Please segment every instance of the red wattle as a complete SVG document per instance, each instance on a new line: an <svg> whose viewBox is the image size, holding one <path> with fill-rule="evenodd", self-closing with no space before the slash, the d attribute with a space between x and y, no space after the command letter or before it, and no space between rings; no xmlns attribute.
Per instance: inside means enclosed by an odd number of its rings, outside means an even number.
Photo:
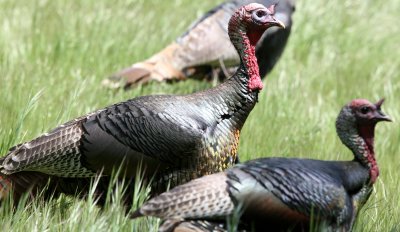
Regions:
<svg viewBox="0 0 400 232"><path fill-rule="evenodd" d="M365 148L368 152L368 154L366 158L367 162L370 166L370 180L372 184L375 183L376 180L379 175L379 168L376 161L374 153L374 133L375 125L368 125L364 126L359 126L358 130L361 137L362 137L366 144Z"/></svg>
<svg viewBox="0 0 400 232"><path fill-rule="evenodd" d="M255 55L255 45L260 37L261 37L261 33L252 33L254 34L250 34L243 38L244 48L245 46L244 54L245 52L244 61L248 72L249 78L248 87L250 91L262 90L263 88L263 83L260 77L258 64L257 59Z"/></svg>

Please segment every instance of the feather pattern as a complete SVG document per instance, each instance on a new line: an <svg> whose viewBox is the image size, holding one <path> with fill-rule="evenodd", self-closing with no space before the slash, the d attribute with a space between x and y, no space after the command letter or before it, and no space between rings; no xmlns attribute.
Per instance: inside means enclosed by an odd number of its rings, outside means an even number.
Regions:
<svg viewBox="0 0 400 232"><path fill-rule="evenodd" d="M374 156L373 134L376 123L380 121L390 121L390 118L383 114L380 109L381 101L375 105L365 100L356 99L344 107L339 114L336 124L337 132L341 140L353 153L355 159L351 161L327 161L307 159L287 158L262 158L239 164L222 172L196 179L151 199L133 214L133 218L141 216L155 216L166 220L166 226L162 225L160 231L174 231L174 228L186 228L190 231L202 231L204 222L209 222L210 226L215 225L217 230L228 228L226 218L231 216L238 212L242 220L239 228L262 230L266 228L273 231L290 230L308 230L311 223L318 228L325 228L329 231L347 231L351 230L357 215L370 196L377 168ZM367 136L359 128L369 127ZM369 106L369 110L364 109Z"/></svg>
<svg viewBox="0 0 400 232"><path fill-rule="evenodd" d="M50 178L58 179L61 184L57 188L67 192L75 192L75 187L70 191L65 187L78 183L70 178L89 178L99 174L109 177L115 169L120 168L122 177L133 179L142 168L146 179L157 176L154 186L155 191L164 191L169 184L172 186L184 183L197 177L222 171L236 163L240 132L247 118L257 101L259 89L249 89L249 70L254 67L243 62L233 77L213 88L188 95L156 95L139 97L115 104L70 121L35 139L12 148L0 163L0 171L4 176L29 171L39 172ZM255 4L243 7L244 10L232 17L234 22L245 25L255 24L250 28L261 32L274 25L281 25L263 5ZM236 36L235 41L240 56L254 57L254 46L245 43L247 26L231 29L230 36ZM255 22L252 16L254 11L262 11L264 16L256 19L265 21ZM86 180L82 180L84 188L86 190Z"/></svg>

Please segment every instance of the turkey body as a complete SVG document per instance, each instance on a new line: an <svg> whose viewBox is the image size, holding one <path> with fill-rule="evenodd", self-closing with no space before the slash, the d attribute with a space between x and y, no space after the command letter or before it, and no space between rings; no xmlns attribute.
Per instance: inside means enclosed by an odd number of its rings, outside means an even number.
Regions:
<svg viewBox="0 0 400 232"><path fill-rule="evenodd" d="M235 163L240 131L248 115L255 104L256 93L248 95L242 93L242 88L232 88L225 85L221 85L216 88L190 95L181 96L165 95L140 97L117 104L76 119L60 126L52 131L41 136L29 142L18 145L10 150L9 154L1 160L1 172L5 174L12 174L23 171L33 171L53 176L69 178L85 178L92 177L100 172L104 175L110 175L115 168L123 164L122 173L127 177L133 177L138 174L137 168L143 162L146 176L151 176L158 172L163 174L159 177L167 184L170 180L172 186L200 176L224 170ZM228 82L232 84L233 80Z"/></svg>
<svg viewBox="0 0 400 232"><path fill-rule="evenodd" d="M325 161L305 159L263 158L236 165L224 172L203 177L177 187L144 205L139 212L144 215L161 217L167 221L161 226L160 231L172 231L170 227L188 226L193 223L195 228L199 227L210 231L216 229L223 231L228 231L228 225L223 221L234 212L236 207L241 207L240 212L242 224L237 228L246 231L263 231L267 228L272 231L309 231L311 214L317 222L314 226L330 226L336 230L338 225L350 225L357 209L352 206L358 203L360 191L367 199L371 191L363 190L364 185L369 179L368 170L356 161ZM205 219L207 227L202 223L198 222ZM182 226L182 221L187 224Z"/></svg>
<svg viewBox="0 0 400 232"><path fill-rule="evenodd" d="M169 186L175 186L201 176L225 170L236 162L240 132L249 114L257 102L258 94L262 87L254 52L254 47L257 39L248 39L247 32L261 33L271 26L283 26L272 15L275 8L267 8L256 3L239 9L231 18L229 34L243 61L233 76L222 84L210 89L187 95L156 95L139 97L104 108L68 122L33 140L11 148L6 156L0 159L0 197L14 189L15 199L30 189L34 192L41 189L50 177L50 191L74 194L78 192L86 193L90 184L90 178L100 175L109 177L115 169L120 169L121 178L134 179L142 170L145 181L154 178L152 193L163 191ZM108 188L98 190L100 195Z"/></svg>
<svg viewBox="0 0 400 232"><path fill-rule="evenodd" d="M198 20L192 24L186 32L165 48L148 59L144 61L136 63L131 66L113 74L110 78L104 80L103 84L110 87L122 87L126 88L139 83L146 83L152 80L158 81L179 80L188 78L207 79L215 77L223 79L232 75L240 64L240 58L235 48L230 42L228 35L228 23L231 16L238 7L255 2L268 6L272 4L277 3L275 14L276 18L285 24L285 29L279 28L272 28L264 32L256 46L256 55L260 72L260 76L263 77L270 72L280 57L288 40L290 34L292 23L292 16L295 7L293 0L283 0L278 2L271 0L237 0L225 2L211 10Z"/></svg>
<svg viewBox="0 0 400 232"><path fill-rule="evenodd" d="M375 159L373 140L375 125L381 121L391 121L381 110L382 100L374 104L362 99L356 99L342 108L336 122L337 132L342 142L352 151L355 158L351 161L327 161L307 159L285 158L261 158L237 165L225 171L193 180L183 185L178 186L146 202L142 207L132 214L133 218L141 216L154 216L164 219L164 223L160 227L160 231L224 231L228 230L263 231L267 229L271 231L307 231L311 229L321 231L350 231L360 210L367 201L372 191L374 183L380 172ZM225 219L239 215L240 219L239 228L232 228Z"/></svg>

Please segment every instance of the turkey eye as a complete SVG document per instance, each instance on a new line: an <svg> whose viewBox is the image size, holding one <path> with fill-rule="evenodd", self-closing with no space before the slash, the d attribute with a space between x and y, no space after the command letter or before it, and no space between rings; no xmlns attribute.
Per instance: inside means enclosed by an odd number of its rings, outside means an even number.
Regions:
<svg viewBox="0 0 400 232"><path fill-rule="evenodd" d="M370 110L370 108L368 107L362 107L361 110L362 115L363 114L367 114Z"/></svg>
<svg viewBox="0 0 400 232"><path fill-rule="evenodd" d="M266 12L262 11L258 11L256 14L257 16L261 18L262 17L266 15Z"/></svg>

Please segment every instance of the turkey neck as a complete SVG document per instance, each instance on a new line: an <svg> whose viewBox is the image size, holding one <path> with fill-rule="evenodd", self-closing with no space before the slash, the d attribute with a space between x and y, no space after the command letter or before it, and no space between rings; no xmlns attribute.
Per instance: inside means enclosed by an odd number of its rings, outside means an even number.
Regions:
<svg viewBox="0 0 400 232"><path fill-rule="evenodd" d="M224 109L219 110L221 118L228 118L239 131L250 112L257 103L259 91L263 88L263 84L259 74L259 68L255 52L255 47L262 34L264 33L265 29L261 29L253 28L249 30L242 24L240 19L241 17L239 12L236 12L229 23L228 33L232 43L238 52L240 59L240 64L238 69L233 76L220 85L207 91L207 95L213 97L209 100L218 106L224 108Z"/></svg>
<svg viewBox="0 0 400 232"><path fill-rule="evenodd" d="M246 85L247 89L251 92L258 92L263 88L263 84L259 72L259 68L255 52L255 47L257 43L267 28L264 28L247 25L243 23L244 19L243 19L240 11L236 11L234 15L231 18L228 27L228 33L231 41L238 53L240 58L240 65L239 70L245 70L245 75L240 75L240 72L232 76L240 79L242 78L241 82Z"/></svg>
<svg viewBox="0 0 400 232"><path fill-rule="evenodd" d="M221 84L211 89L200 92L201 96L209 99L207 101L217 109L218 117L229 120L236 129L241 129L246 119L258 100L258 96L259 92L262 88L262 82L259 74L257 60L255 56L255 47L249 43L249 40L245 35L242 41L245 46L238 50L241 57L241 63L235 74L230 78Z"/></svg>
<svg viewBox="0 0 400 232"><path fill-rule="evenodd" d="M222 84L209 90L215 94L211 94L212 98L210 100L222 109L218 111L221 117L229 120L240 130L249 114L254 107L258 100L259 91L248 91L248 85L249 81L247 69L241 64L234 76L227 80Z"/></svg>
<svg viewBox="0 0 400 232"><path fill-rule="evenodd" d="M354 122L347 122L352 124L350 125L344 125L347 124L340 121L340 115L336 124L338 136L341 140L353 153L355 157L355 162L361 163L363 167L368 169L370 174L370 183L373 184L376 180L379 175L379 168L376 161L375 157L374 148L374 134L375 124L367 125L364 126L358 125Z"/></svg>

